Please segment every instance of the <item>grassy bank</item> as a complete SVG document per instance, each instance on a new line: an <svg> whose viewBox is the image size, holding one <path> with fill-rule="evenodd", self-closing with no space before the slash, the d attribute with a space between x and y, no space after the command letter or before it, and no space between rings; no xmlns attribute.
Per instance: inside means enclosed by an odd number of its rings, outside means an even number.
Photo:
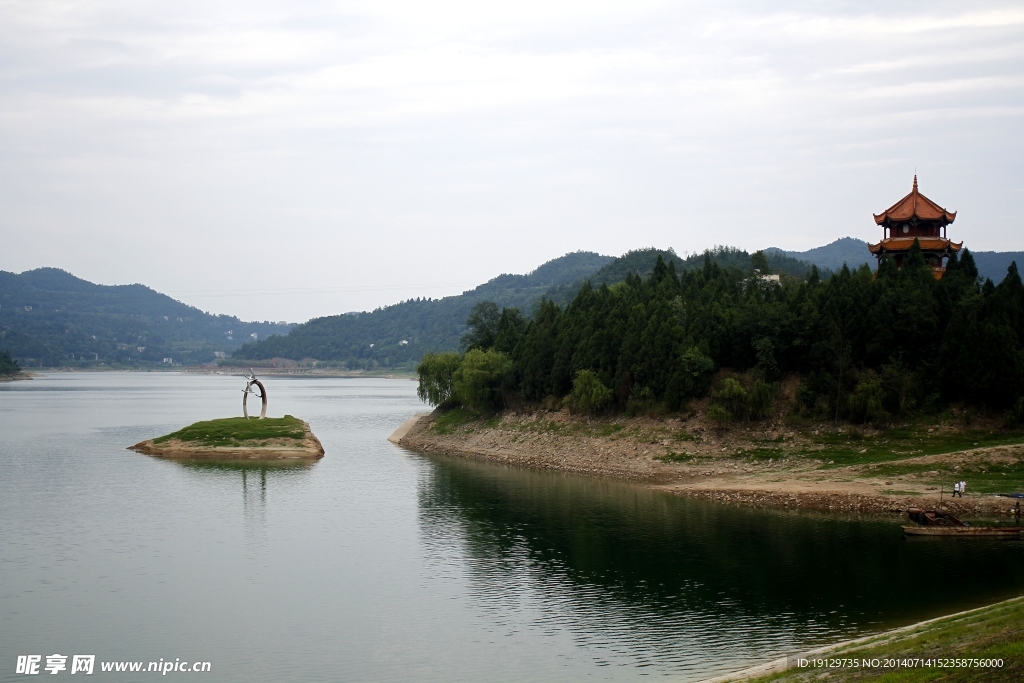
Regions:
<svg viewBox="0 0 1024 683"><path fill-rule="evenodd" d="M798 667L759 677L745 677L742 672L735 677L720 680L745 680L760 683L800 683L814 681L828 681L832 683L850 683L864 681L877 681L887 683L923 683L931 681L980 683L1024 680L1024 596L966 613L939 619L828 649L807 657L809 661L820 660L869 660L867 667ZM950 659L1002 660L1002 667L960 666L936 666L937 661ZM901 662L914 659L932 661L932 666L900 666ZM888 668L882 666L887 659L897 661Z"/></svg>
<svg viewBox="0 0 1024 683"><path fill-rule="evenodd" d="M158 445L174 439L197 446L211 447L226 446L238 446L249 443L280 439L301 441L306 435L304 423L294 416L287 415L282 418L248 419L241 417L229 418L198 422L170 434L153 439L153 443Z"/></svg>

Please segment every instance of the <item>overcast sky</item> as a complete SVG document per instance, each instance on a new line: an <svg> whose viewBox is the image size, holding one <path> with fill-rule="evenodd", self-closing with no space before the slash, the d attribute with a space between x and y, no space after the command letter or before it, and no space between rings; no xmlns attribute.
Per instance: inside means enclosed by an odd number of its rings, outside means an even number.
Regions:
<svg viewBox="0 0 1024 683"><path fill-rule="evenodd" d="M461 292L502 272L525 272L568 251L589 250L614 255L649 245L692 253L714 245L805 250L847 235L876 241L882 234L870 218L909 192L915 168L922 192L959 215L949 234L977 250L1024 250L1024 5L1018 2L554 2L340 2L80 0L1 0L0 13L0 268L11 272L53 265L100 284L142 283L206 310L255 319L294 320Z"/></svg>

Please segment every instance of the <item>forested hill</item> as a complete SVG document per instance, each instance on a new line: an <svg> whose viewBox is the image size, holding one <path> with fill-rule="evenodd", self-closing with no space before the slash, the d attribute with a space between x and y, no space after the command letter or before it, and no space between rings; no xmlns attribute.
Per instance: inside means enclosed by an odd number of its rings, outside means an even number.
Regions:
<svg viewBox="0 0 1024 683"><path fill-rule="evenodd" d="M287 336L276 336L246 345L233 355L235 359L247 362L279 358L333 361L351 368L408 367L416 363L428 351L457 351L471 307L479 301L492 301L500 307L516 307L529 316L542 298L564 305L573 299L585 281L594 284L623 282L630 273L644 277L651 273L659 256L666 262L672 262L679 272L704 266L705 254L681 258L673 252L650 248L630 252L618 259L584 251L571 253L546 263L527 275L502 275L462 295L436 299L414 299L368 313L339 315L316 319L295 327ZM707 257L724 267L751 268L751 255L738 249L720 247L706 253ZM781 254L768 256L769 269L803 277L811 266Z"/></svg>
<svg viewBox="0 0 1024 683"><path fill-rule="evenodd" d="M875 258L868 249L868 244L864 241L849 237L843 237L829 244L802 252L786 251L772 247L764 252L788 256L792 258L813 263L820 268L838 272L845 263L849 269L854 270L864 263L875 268Z"/></svg>
<svg viewBox="0 0 1024 683"><path fill-rule="evenodd" d="M544 296L557 295L560 291L586 279L615 259L591 252L574 252L545 263L527 275L503 274L463 294L439 299L417 298L365 313L351 313L314 319L296 327L286 336L274 336L244 346L234 354L234 358L254 361L273 358L308 359L339 362L351 368L398 367L415 364L428 351L457 349L470 310L477 301L494 301L500 306L521 308L525 313ZM569 299L578 287L572 287L572 294L565 294Z"/></svg>
<svg viewBox="0 0 1024 683"><path fill-rule="evenodd" d="M703 268L679 272L659 260L648 278L630 275L621 286L583 287L566 308L545 302L528 322L506 312L474 311L467 336L471 348L464 354L429 354L419 366L420 396L434 405L462 405L474 411L493 412L516 400L590 413L611 411L657 415L676 412L692 400L710 395L706 416L719 421L760 419L777 415L775 398L786 375L802 380L787 408L816 419L883 422L922 411L937 412L957 403L1003 410L1008 424L1024 423L1024 286L1014 263L998 284L981 279L969 252L950 260L944 278L936 280L918 244L913 245L899 270L891 259L883 259L877 273L864 265L852 272L845 267L826 281L813 274L806 281L788 277L777 283L751 271L719 266L707 259Z"/></svg>
<svg viewBox="0 0 1024 683"><path fill-rule="evenodd" d="M216 352L231 353L254 333L260 337L291 328L267 323L246 323L233 316L211 315L140 284L113 286L97 285L55 268L41 268L16 274L0 270L0 350L9 350L23 367L87 366L101 363L138 366L164 365L164 358L172 358L175 365L213 361Z"/></svg>

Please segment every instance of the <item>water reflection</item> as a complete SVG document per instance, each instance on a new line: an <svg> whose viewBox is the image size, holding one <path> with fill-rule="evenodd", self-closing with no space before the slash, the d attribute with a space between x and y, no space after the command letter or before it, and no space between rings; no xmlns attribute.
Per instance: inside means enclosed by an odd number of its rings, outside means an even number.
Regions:
<svg viewBox="0 0 1024 683"><path fill-rule="evenodd" d="M999 540L948 544L912 544L904 541L897 522L884 519L845 520L793 513L753 511L693 501L618 482L435 457L433 466L421 478L419 492L421 526L428 555L440 561L456 545L465 554L475 606L495 633L512 632L526 620L552 636L567 633L600 663L651 667L666 672L709 671L709 661L756 659L981 604L1020 593L1024 579L1015 569L1024 557L1024 543ZM934 576L941 576L942 595L933 591ZM981 566L987 581L976 581Z"/></svg>
<svg viewBox="0 0 1024 683"><path fill-rule="evenodd" d="M221 488L226 480L234 480L241 491L242 505L246 543L250 550L263 547L266 541L268 479L273 484L283 484L285 480L308 474L317 462L290 460L271 460L261 461L229 460L217 461L204 458L176 458L170 461L182 467L197 479L212 479Z"/></svg>

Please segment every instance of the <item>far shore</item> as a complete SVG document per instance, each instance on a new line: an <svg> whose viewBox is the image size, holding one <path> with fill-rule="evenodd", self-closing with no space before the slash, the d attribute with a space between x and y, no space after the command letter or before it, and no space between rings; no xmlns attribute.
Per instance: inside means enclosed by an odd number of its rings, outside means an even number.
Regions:
<svg viewBox="0 0 1024 683"><path fill-rule="evenodd" d="M28 379L50 373L87 372L148 372L193 374L236 375L241 377L248 374L250 367L205 365L193 366L153 365L155 366L104 366L35 368L30 372L23 372L18 375L0 377L0 381ZM359 378L416 379L415 373L390 370L379 370L367 371L327 368L287 367L279 368L254 366L253 370L260 376L328 378Z"/></svg>
<svg viewBox="0 0 1024 683"><path fill-rule="evenodd" d="M595 420L558 413L505 413L488 421L470 419L459 424L438 411L409 419L390 439L408 449L528 467L633 480L676 495L742 505L779 508L801 508L840 512L901 514L911 507L941 507L958 515L974 518L1007 517L1016 501L976 490L969 484L965 497L951 498L953 478L982 461L1017 472L1024 466L1024 437L1013 443L954 449L945 452L916 454L913 450L882 462L856 462L858 450L853 449L852 464L832 461L829 450L811 436L780 423L736 425L726 428L707 423L698 416L672 419L626 418ZM1005 478L1008 490L1020 485L1018 478Z"/></svg>
<svg viewBox="0 0 1024 683"><path fill-rule="evenodd" d="M415 373L390 370L378 370L368 371L333 368L287 367L259 367L253 366L252 370L261 376L292 377L359 378L416 379ZM247 375L250 368L239 366L221 366L203 365L186 367L181 371L192 374Z"/></svg>

